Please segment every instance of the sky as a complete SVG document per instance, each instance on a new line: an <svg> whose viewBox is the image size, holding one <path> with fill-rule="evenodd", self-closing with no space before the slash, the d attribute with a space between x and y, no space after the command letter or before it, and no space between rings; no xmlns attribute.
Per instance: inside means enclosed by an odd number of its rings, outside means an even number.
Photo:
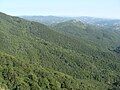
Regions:
<svg viewBox="0 0 120 90"><path fill-rule="evenodd" d="M46 16L50 15L57 16L73 16L71 17L78 16L89 16L94 17L107 18L111 18L120 19L120 0L0 0L0 12L2 12L11 15L15 16L28 15L32 16L35 15L41 15Z"/></svg>

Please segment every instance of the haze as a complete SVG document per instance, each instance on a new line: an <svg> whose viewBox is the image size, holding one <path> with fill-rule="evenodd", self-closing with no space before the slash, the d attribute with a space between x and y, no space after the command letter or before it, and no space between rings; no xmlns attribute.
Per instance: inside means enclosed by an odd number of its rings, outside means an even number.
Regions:
<svg viewBox="0 0 120 90"><path fill-rule="evenodd" d="M2 12L6 13L10 15L18 16L23 15L42 15L47 16L45 15L62 16L88 16L104 18L113 18L120 19L120 0L0 0L0 12Z"/></svg>

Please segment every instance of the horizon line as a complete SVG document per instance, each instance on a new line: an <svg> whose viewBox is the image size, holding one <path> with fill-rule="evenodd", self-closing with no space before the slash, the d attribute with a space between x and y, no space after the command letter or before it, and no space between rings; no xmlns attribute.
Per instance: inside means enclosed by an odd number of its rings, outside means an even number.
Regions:
<svg viewBox="0 0 120 90"><path fill-rule="evenodd" d="M47 14L49 15L41 15L43 14L39 15L41 14L37 15L38 14L34 15L36 14L32 15L28 14L29 15L25 14L27 15L14 15L2 12L0 12L1 13L12 16L23 17L27 16L30 17L35 16L36 17L40 16L47 17L67 17L65 18L69 17L67 18L73 18L86 17L94 18L103 19L107 19L116 20L120 20L120 18L110 17L101 17L103 16L99 17L100 16L96 17L98 16L94 16L80 15L75 15L77 16L73 15L55 15L49 14L51 15Z"/></svg>

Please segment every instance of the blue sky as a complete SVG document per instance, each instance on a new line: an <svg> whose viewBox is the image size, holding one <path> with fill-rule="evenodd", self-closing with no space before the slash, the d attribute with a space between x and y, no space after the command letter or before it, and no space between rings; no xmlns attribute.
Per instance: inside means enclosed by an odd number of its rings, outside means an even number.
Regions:
<svg viewBox="0 0 120 90"><path fill-rule="evenodd" d="M46 15L63 16L90 16L94 17L111 18L119 18L120 20L120 0L0 0L0 12L3 12L12 15Z"/></svg>

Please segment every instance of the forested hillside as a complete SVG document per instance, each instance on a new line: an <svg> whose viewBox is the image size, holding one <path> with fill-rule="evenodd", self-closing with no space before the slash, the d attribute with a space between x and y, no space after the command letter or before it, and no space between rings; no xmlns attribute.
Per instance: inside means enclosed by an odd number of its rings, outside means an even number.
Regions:
<svg viewBox="0 0 120 90"><path fill-rule="evenodd" d="M120 55L119 57L120 32L115 30L104 27L100 27L93 25L86 24L79 21L73 20L63 22L58 24L54 24L49 27L43 24L37 22L29 21L17 17L13 17L2 13L0 13L0 89L11 90L119 90L120 80Z"/></svg>
<svg viewBox="0 0 120 90"><path fill-rule="evenodd" d="M95 25L87 24L77 20L71 20L69 21L63 22L58 24L52 25L52 27L54 30L66 35L72 37L79 39L83 39L85 43L92 42L92 45L94 42L94 45L98 45L99 48L104 49L105 49L105 51L109 49L107 48L112 48L118 46L120 41L119 39L120 37L120 31L118 30L113 29L115 28L101 27Z"/></svg>

